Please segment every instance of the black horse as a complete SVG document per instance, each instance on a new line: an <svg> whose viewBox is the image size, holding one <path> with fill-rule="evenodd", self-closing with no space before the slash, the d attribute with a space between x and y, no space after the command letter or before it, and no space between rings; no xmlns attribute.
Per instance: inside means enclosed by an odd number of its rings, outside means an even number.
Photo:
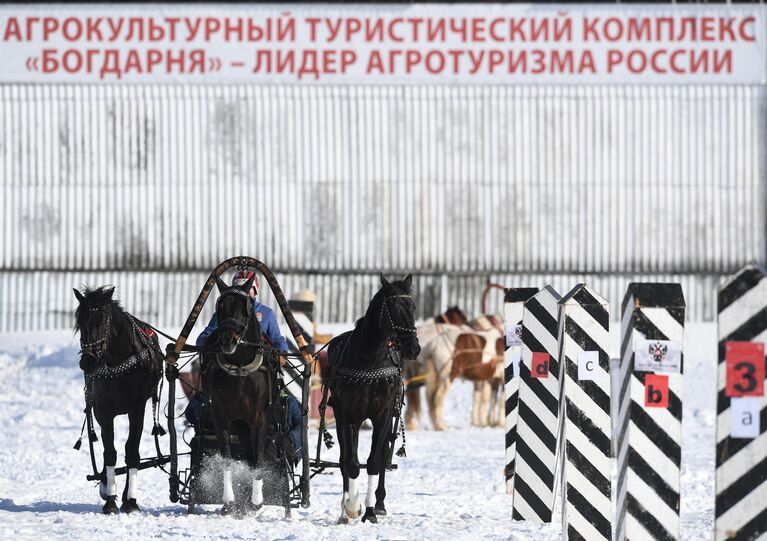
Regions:
<svg viewBox="0 0 767 541"><path fill-rule="evenodd" d="M283 444L278 439L276 425L280 416L280 405L277 380L277 354L264 341L258 321L254 314L252 298L248 295L253 282L252 278L243 285L229 287L219 278L217 283L220 294L216 307L218 322L217 328L207 340L201 370L202 390L208 402L204 419L214 427L220 451L225 463L223 469L223 503L222 514L232 514L239 518L260 509L264 503L264 479L268 484L284 482L284 486L267 486L267 490L284 492L283 504L289 513L289 497L286 477L280 474L275 446ZM233 485L230 434L237 436L240 458L244 458L252 473L250 494Z"/></svg>
<svg viewBox="0 0 767 541"><path fill-rule="evenodd" d="M125 446L125 457L128 473L120 510L127 513L140 510L137 504L137 475L140 459L139 446L143 428L147 400L153 397L155 416L154 431L162 430L157 423L158 384L161 380L163 357L156 334L147 326L123 310L113 298L114 288L101 287L93 289L85 289L84 293L73 289L79 305L75 313L75 330L80 332L81 359L80 366L85 374L86 415L92 411L100 427L103 446L104 467L101 473L100 494L106 501L102 509L105 514L117 514L115 471L117 456L114 441L114 417L127 414L129 418L129 434Z"/></svg>
<svg viewBox="0 0 767 541"><path fill-rule="evenodd" d="M364 317L356 322L354 330L335 337L328 346L328 366L324 383L331 393L329 402L335 413L337 435L340 447L340 466L343 478L342 512L338 523L348 523L362 512L357 485L360 468L357 451L360 426L368 418L373 424L372 446L367 462L368 483L363 521L377 522L376 515L385 515L385 472L396 436L393 429L393 418L400 415L402 399L402 358L416 358L420 351L414 323L415 304L411 294L412 277L408 275L404 280L389 283L382 275L380 289L373 298Z"/></svg>

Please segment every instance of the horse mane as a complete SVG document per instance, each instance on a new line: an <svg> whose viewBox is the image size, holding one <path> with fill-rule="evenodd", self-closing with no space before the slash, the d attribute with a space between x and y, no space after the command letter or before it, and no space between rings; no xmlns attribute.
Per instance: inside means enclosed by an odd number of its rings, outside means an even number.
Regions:
<svg viewBox="0 0 767 541"><path fill-rule="evenodd" d="M363 316L356 321L354 325L355 329L359 327L369 315L375 316L381 309L381 305L384 301L386 295L384 291L387 286L382 285L371 300L364 316ZM403 285L404 280L397 280L389 283L390 290L393 294L397 294L401 292L409 295L411 290Z"/></svg>
<svg viewBox="0 0 767 541"><path fill-rule="evenodd" d="M384 296L383 292L385 288L382 286L376 293L371 300L364 316L363 316L356 321L354 325L355 329L359 327L366 319L370 315L376 313L380 308L383 301Z"/></svg>
<svg viewBox="0 0 767 541"><path fill-rule="evenodd" d="M108 305L124 314L124 310L118 301L112 297L113 286L102 286L94 288L85 287L83 293L84 301L79 304L75 311L75 324L74 328L75 332L79 332L83 323L83 318L86 310L90 308L99 308Z"/></svg>

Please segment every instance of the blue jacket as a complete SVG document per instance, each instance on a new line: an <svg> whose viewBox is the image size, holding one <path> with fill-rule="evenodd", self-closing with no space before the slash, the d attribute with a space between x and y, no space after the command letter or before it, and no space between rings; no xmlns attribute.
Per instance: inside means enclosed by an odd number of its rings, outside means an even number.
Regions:
<svg viewBox="0 0 767 541"><path fill-rule="evenodd" d="M300 460L302 457L302 419L300 407L298 402L292 395L288 395L285 400L285 409L286 417L285 424L294 447L297 459Z"/></svg>
<svg viewBox="0 0 767 541"><path fill-rule="evenodd" d="M289 349L286 340L281 334L276 317L272 309L263 305L255 299L253 301L253 310L256 317L258 319L261 331L268 339L271 343L273 347L282 353L288 353ZM217 314L214 313L209 323L202 333L197 337L196 346L204 346L208 338L217 327Z"/></svg>

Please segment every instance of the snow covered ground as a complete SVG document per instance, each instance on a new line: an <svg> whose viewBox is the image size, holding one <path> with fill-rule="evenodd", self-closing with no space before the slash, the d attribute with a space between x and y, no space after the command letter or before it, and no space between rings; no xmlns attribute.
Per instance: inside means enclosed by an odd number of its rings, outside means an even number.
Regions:
<svg viewBox="0 0 767 541"><path fill-rule="evenodd" d="M337 474L315 476L311 485L311 508L294 510L293 519L285 520L281 508L266 508L258 518L242 520L215 515L213 507L208 514L187 517L185 507L169 503L167 479L160 470L141 472L139 503L145 512L132 516L101 516L98 489L84 479L90 468L86 445L79 452L72 449L82 422L82 376L77 365L77 343L71 332L58 332L0 335L0 539L136 539L177 537L255 539L479 539L552 540L561 538L559 519L547 526L511 522L510 498L506 496L502 474L504 465L503 429L472 429L469 423L471 389L468 383L457 383L448 399L447 416L451 431L440 433L427 429L407 434L408 458L398 459L399 470L387 475L389 516L376 525L356 523L348 526L335 525L340 509L341 475ZM682 503L683 538L693 540L712 537L714 497L714 417L716 328L709 324L688 324L686 338ZM149 456L153 445L147 429L141 450ZM365 458L369 435L363 435L361 458ZM117 432L125 435L127 422L120 420ZM175 406L180 413L185 404L184 399ZM310 433L310 441L316 441L316 433ZM327 456L338 453L336 446Z"/></svg>

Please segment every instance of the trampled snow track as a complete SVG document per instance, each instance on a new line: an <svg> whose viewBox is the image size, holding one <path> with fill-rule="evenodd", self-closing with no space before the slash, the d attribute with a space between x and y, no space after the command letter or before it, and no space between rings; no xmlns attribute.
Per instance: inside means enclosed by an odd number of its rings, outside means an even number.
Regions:
<svg viewBox="0 0 767 541"><path fill-rule="evenodd" d="M96 538L107 535L111 540L168 537L275 539L486 539L553 540L561 538L559 509L552 524L539 526L511 521L511 503L504 486L504 430L469 428L471 385L459 381L449 395L446 409L450 432L438 433L430 430L407 433L408 458L398 459L399 470L387 477L387 506L391 514L377 525L355 523L350 526L337 526L341 487L340 474L316 476L312 481L312 507L294 510L293 518L285 521L281 508L267 508L259 518L240 521L215 515L187 516L184 507L169 503L167 477L158 470L142 472L139 478L139 503L145 512L138 516L105 517L99 514L101 503L95 488L84 479L90 468L87 450L73 451L82 420L82 377L77 364L77 347L70 331L0 335L0 539ZM691 540L710 537L713 530L714 484L714 458L715 328L710 325L688 325L686 336L685 386L691 390L685 401L682 488L682 538ZM147 429L141 451L149 455L153 446ZM361 461L366 457L369 435L363 434ZM127 421L118 419L118 434L126 431ZM310 440L316 442L316 433L310 433ZM337 445L328 455L337 455Z"/></svg>

